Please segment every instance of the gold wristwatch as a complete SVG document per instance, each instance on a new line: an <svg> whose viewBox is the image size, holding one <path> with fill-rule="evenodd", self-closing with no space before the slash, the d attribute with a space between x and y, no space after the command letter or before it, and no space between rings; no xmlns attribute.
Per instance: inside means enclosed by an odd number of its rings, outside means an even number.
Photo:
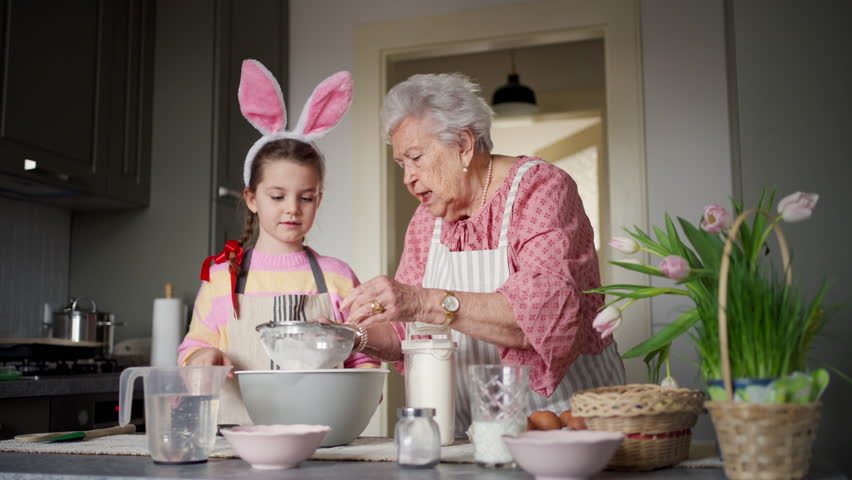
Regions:
<svg viewBox="0 0 852 480"><path fill-rule="evenodd" d="M442 325L441 324L442 328L446 328L451 324L454 319L454 315L460 309L460 304L458 299L452 291L445 291L445 295L442 300L441 304L445 312L446 318Z"/></svg>

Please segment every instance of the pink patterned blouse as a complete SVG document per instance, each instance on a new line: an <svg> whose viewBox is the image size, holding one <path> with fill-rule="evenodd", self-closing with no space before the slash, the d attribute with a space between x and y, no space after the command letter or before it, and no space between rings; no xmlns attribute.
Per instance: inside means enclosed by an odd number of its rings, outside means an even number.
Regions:
<svg viewBox="0 0 852 480"><path fill-rule="evenodd" d="M592 327L592 321L604 300L602 295L582 292L600 286L599 270L593 231L572 178L558 167L547 163L533 166L524 176L519 186L508 231L510 277L498 291L509 300L514 314L530 345L528 349L498 347L502 361L508 365L530 365L530 388L549 397L579 354L598 354L611 343L611 339L601 340ZM494 196L474 216L452 223L443 223L440 242L454 252L497 248L503 212L512 181L519 166L536 158L519 157ZM395 278L402 283L421 287L435 218L421 205L412 217L406 234L403 254ZM404 338L404 323L393 322L398 337ZM396 367L402 372L403 362L397 362Z"/></svg>

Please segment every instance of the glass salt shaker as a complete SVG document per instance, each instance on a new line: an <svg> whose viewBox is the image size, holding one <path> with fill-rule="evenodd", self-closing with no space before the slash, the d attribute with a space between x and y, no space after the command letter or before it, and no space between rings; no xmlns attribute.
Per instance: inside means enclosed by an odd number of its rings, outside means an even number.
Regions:
<svg viewBox="0 0 852 480"><path fill-rule="evenodd" d="M395 442L397 449L397 461L400 466L408 468L431 468L440 462L440 432L437 424L433 419L435 412L435 408L422 408L404 407L397 409L398 420L395 427Z"/></svg>

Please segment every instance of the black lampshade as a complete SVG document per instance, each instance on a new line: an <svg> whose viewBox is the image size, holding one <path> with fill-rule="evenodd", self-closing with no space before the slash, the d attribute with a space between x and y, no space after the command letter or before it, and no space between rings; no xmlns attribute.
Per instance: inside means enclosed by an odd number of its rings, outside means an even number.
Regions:
<svg viewBox="0 0 852 480"><path fill-rule="evenodd" d="M507 84L500 87L494 92L492 102L492 107L495 112L499 114L518 114L533 113L538 111L535 95L532 89L520 83L519 76L515 71L514 58L514 53L512 56L512 69L509 75Z"/></svg>

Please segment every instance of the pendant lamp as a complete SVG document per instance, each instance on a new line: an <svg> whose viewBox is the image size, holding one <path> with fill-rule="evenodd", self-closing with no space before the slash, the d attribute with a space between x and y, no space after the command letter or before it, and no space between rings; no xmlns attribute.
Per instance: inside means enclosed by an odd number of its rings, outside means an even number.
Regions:
<svg viewBox="0 0 852 480"><path fill-rule="evenodd" d="M492 108L496 114L505 115L526 114L538 112L535 95L532 89L520 83L519 76L516 71L514 56L514 50L511 53L511 70L508 76L508 83L500 87L494 92L492 102Z"/></svg>

